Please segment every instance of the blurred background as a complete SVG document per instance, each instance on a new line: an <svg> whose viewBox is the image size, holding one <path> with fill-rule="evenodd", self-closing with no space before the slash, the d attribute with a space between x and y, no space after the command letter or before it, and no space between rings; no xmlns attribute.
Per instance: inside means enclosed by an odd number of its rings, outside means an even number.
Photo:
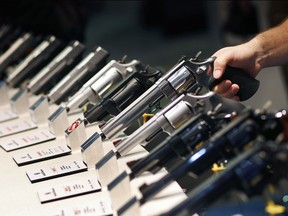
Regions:
<svg viewBox="0 0 288 216"><path fill-rule="evenodd" d="M156 66L166 71L174 65L183 56L194 57L198 51L202 51L201 58L207 58L220 48L231 45L235 45L245 41L262 31L281 22L287 15L288 5L287 1L254 1L242 0L220 1L192 1L182 0L174 1L170 0L120 1L72 0L52 0L48 1L28 0L24 1L18 0L1 0L0 5L0 22L22 27L23 29L45 35L52 34L65 41L76 39L82 41L86 46L86 52L90 52L93 47L101 46L111 54L110 59L121 60L124 55L128 56L127 61L136 59L152 66ZM269 110L276 110L287 107L286 82L286 70L284 66L264 69L257 78L261 81L260 89L254 97L244 103L255 108L261 108L268 100L272 101Z"/></svg>
<svg viewBox="0 0 288 216"><path fill-rule="evenodd" d="M91 16L87 24L85 39L88 47L92 47L96 45L102 46L110 52L112 58L120 59L124 55L128 55L129 59L135 58L153 66L157 66L166 70L176 64L179 58L184 55L191 57L195 56L198 51L202 51L201 57L206 58L210 56L221 47L238 44L247 40L259 32L279 23L287 16L288 4L284 1L247 1L243 0L223 1L189 1L181 0L176 2L171 0L165 1L147 1L107 1L99 6L99 11ZM285 73L282 73L282 68L276 67L263 70L261 74L257 77L261 82L261 87L255 96L244 104L257 108L261 108L268 101L272 101L269 110L276 110L287 107L287 97L286 90Z"/></svg>

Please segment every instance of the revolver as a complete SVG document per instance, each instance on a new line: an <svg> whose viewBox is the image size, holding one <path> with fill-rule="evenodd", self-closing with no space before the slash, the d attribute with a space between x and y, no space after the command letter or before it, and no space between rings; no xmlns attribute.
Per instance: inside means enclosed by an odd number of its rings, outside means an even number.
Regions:
<svg viewBox="0 0 288 216"><path fill-rule="evenodd" d="M161 77L163 73L158 69L148 66L143 69L132 74L126 79L119 84L113 91L103 98L100 104L94 105L84 113L85 120L89 123L102 121L107 118L111 116L115 116L119 114L119 113L136 99L157 81Z"/></svg>
<svg viewBox="0 0 288 216"><path fill-rule="evenodd" d="M182 162L177 166L173 167L170 173L166 175L156 183L147 187L143 193L142 202L144 202L153 196L172 181L184 175L188 172L195 176L198 176L208 169L213 163L217 162L224 157L225 159L235 157L239 152L243 152L243 148L252 141L256 140L257 137L261 135L267 140L274 140L279 135L283 133L285 127L282 121L283 116L287 119L287 113L282 111L275 114L269 114L254 112L248 109L244 109L235 120L231 121L227 126L216 133L207 140L198 150L191 154Z"/></svg>
<svg viewBox="0 0 288 216"><path fill-rule="evenodd" d="M23 58L30 50L28 49L33 49L33 48L36 44L37 43L39 38L35 38L31 33L24 33L10 46L8 50L5 51L0 57L0 72L1 76L5 75L5 71L7 67L16 62L19 62L21 58Z"/></svg>
<svg viewBox="0 0 288 216"><path fill-rule="evenodd" d="M218 80L213 79L212 75L213 69L213 65L215 58L211 57L205 60L199 60L198 57L190 59L184 57L153 85L132 103L114 118L109 120L101 129L104 137L111 139L115 138L120 134L137 119L152 106L160 100L165 97L173 101L182 93L187 92L196 92L198 89L203 87L210 90L221 81L229 78L233 83L237 83L240 87L238 94L241 100L245 100L252 96L257 90L259 86L259 81L251 77L240 69L229 67L228 66L223 76Z"/></svg>
<svg viewBox="0 0 288 216"><path fill-rule="evenodd" d="M144 124L126 138L115 144L116 149L121 156L125 155L131 150L138 144L145 145L154 138L161 132L165 132L169 135L186 122L192 117L202 112L206 113L206 112L215 110L219 106L221 106L221 111L226 113L230 113L234 112L239 113L244 107L241 103L222 97L217 94L213 92L209 92L203 95L193 95L190 93L184 93L164 108L158 112L148 122Z"/></svg>
<svg viewBox="0 0 288 216"><path fill-rule="evenodd" d="M18 28L14 29L12 26L6 25L2 25L0 31L1 31L0 36L1 43L0 44L0 53L3 54L11 45L21 34L23 32Z"/></svg>
<svg viewBox="0 0 288 216"><path fill-rule="evenodd" d="M54 103L59 104L64 101L67 100L70 95L72 95L86 82L99 70L106 64L107 59L109 55L107 51L100 47L97 47L95 50L91 52L78 64L54 87L50 91L47 96L50 103Z"/></svg>
<svg viewBox="0 0 288 216"><path fill-rule="evenodd" d="M283 172L283 167L287 167L287 156L283 157L283 155L287 154L287 148L281 148L278 142L267 142L264 138L264 140L260 137L253 143L253 147L242 153L234 159L230 161L224 170L216 176L212 176L188 193L188 198L181 202L162 215L168 216L183 215L191 215L197 212L200 215L203 210L207 211L207 209L211 204L222 196L232 188L245 193L249 197L261 194L268 184L277 184L282 179L287 178L287 173Z"/></svg>
<svg viewBox="0 0 288 216"><path fill-rule="evenodd" d="M52 36L49 36L34 49L21 63L17 65L7 78L6 81L10 86L15 87L17 86L26 79L28 79L35 74L43 67L48 63L49 63L59 50L61 46L61 41L54 37L56 36L50 35Z"/></svg>
<svg viewBox="0 0 288 216"><path fill-rule="evenodd" d="M47 65L38 72L30 81L27 86L28 90L35 94L38 94L42 92L47 93L60 79L64 77L66 73L70 70L78 63L85 48L83 44L78 41L73 41L65 48Z"/></svg>
<svg viewBox="0 0 288 216"><path fill-rule="evenodd" d="M67 111L73 110L78 108L82 108L84 106L89 102L95 104L99 104L103 97L108 94L116 87L118 83L127 78L130 74L134 73L139 70L139 68L141 65L138 60L133 60L129 63L125 63L116 61L112 59L108 64L103 67L100 71L91 78L70 98L66 104Z"/></svg>
<svg viewBox="0 0 288 216"><path fill-rule="evenodd" d="M207 113L202 112L197 114L184 124L176 130L162 142L150 151L148 155L141 159L131 163L130 161L128 164L131 171L130 175L130 179L131 179L142 174L143 172L148 171L155 173L163 167L164 167L168 164L173 164L175 160L179 158L186 157L193 152L200 143L206 140L217 131L226 126L237 114L236 112L230 113L217 113L208 111Z"/></svg>

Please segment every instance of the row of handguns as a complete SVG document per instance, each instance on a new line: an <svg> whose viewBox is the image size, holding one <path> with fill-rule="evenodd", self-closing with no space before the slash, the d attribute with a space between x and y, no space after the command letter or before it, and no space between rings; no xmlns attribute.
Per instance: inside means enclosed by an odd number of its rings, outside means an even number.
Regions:
<svg viewBox="0 0 288 216"><path fill-rule="evenodd" d="M229 160L227 168L216 178L210 179L197 187L188 194L188 198L168 211L164 215L184 215L201 211L225 191L233 187L239 187L247 193L253 193L262 189L264 184L277 178L285 176L281 170L274 168L279 164L286 166L287 160L282 154L287 152L286 146L279 144L279 137L282 136L281 143L286 140L287 115L285 110L273 113L246 108L240 102L227 99L211 91L213 87L223 80L229 79L240 86L239 96L240 100L247 100L258 90L259 82L239 69L228 67L220 80L213 79L212 74L215 57L200 60L198 54L193 58L182 57L175 66L166 72L160 70L144 64L137 60L126 63L125 59L118 61L114 60L108 61L109 53L101 47L96 48L82 58L85 48L83 44L78 41L73 41L66 45L52 35L44 38L3 25L0 29L0 75L7 85L14 88L18 87L25 88L34 95L42 94L46 95L50 103L64 106L68 113L86 107L84 114L84 124L98 123L101 131L100 135L97 131L93 136L97 135L98 139L114 141L117 157L125 156L137 145L144 146L164 132L170 135L151 150L147 156L139 160L129 164L131 172L127 174L131 180L147 171L154 173L169 164L174 164L174 168L160 180L150 185L142 186L142 196L123 201L123 206L118 210L118 214L124 214L130 206L136 203L142 205L165 187L173 180L177 180L188 173L196 177L208 170L213 164L225 159ZM153 117L129 134L126 130L146 112L153 113ZM159 105L162 100L168 103L163 108ZM257 178L258 182L252 181Z"/></svg>
<svg viewBox="0 0 288 216"><path fill-rule="evenodd" d="M191 215L195 213L202 213L208 210L211 205L229 191L236 189L244 193L249 197L257 195L261 195L268 184L276 184L287 177L286 169L288 164L287 139L287 113L285 109L275 113L269 113L258 110L255 111L248 108L245 108L237 113L224 114L204 112L197 114L176 130L167 138L151 151L148 155L141 159L130 163L130 173L125 172L129 179L131 180L146 172L156 173L163 167L168 167L174 164L168 173L156 182L148 185L144 184L140 188L142 194L140 198L133 197L124 204L119 210L121 214L134 205L143 205L169 185L173 181L177 181L187 175L192 177L191 183L193 186L193 179L197 179L212 168L214 164L226 161L225 168L220 174L210 176L206 181L191 188L187 192L188 198L182 202L174 206L162 215Z"/></svg>

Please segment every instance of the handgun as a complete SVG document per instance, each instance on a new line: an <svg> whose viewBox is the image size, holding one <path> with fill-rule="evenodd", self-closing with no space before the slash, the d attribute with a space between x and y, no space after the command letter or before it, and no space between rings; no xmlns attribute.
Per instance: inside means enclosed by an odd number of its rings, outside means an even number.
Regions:
<svg viewBox="0 0 288 216"><path fill-rule="evenodd" d="M27 86L27 89L31 92L35 94L46 93L62 78L78 63L85 49L84 45L78 41L72 41L69 45L64 48L51 62L39 71L30 81Z"/></svg>
<svg viewBox="0 0 288 216"><path fill-rule="evenodd" d="M86 82L106 64L107 59L109 55L107 51L101 47L97 47L94 51L90 52L85 58L70 71L56 86L51 89L47 96L50 103L54 103L59 104L62 102L67 100L70 95L72 95Z"/></svg>
<svg viewBox="0 0 288 216"><path fill-rule="evenodd" d="M54 57L61 47L61 41L56 38L56 37L52 35L47 37L46 38L46 39L39 44L25 59L19 63L9 75L6 80L6 81L10 86L15 87L19 86L24 80L28 80L50 61L51 61L53 57Z"/></svg>
<svg viewBox="0 0 288 216"><path fill-rule="evenodd" d="M69 111L74 109L81 108L89 102L95 104L99 104L105 95L109 94L117 85L118 83L122 81L131 74L136 72L141 65L140 61L136 60L133 60L129 63L118 62L112 59L108 64L104 66L101 70L85 83L68 101L65 108Z"/></svg>
<svg viewBox="0 0 288 216"><path fill-rule="evenodd" d="M163 72L156 68L151 67L147 65L145 68L132 74L126 79L119 84L113 91L103 98L100 104L94 105L85 112L84 113L85 120L89 123L98 122L102 121L110 117L118 115L119 113L135 100L143 93L155 83L163 74Z"/></svg>
<svg viewBox="0 0 288 216"><path fill-rule="evenodd" d="M214 113L208 112L206 113L202 112L197 114L184 124L176 130L169 136L158 145L150 151L148 155L140 159L135 162L128 162L131 171L130 176L130 180L142 174L143 172L148 171L155 173L168 164L172 164L179 158L185 158L195 150L197 146L199 146L217 131L226 126L231 120L237 116L237 112L229 113Z"/></svg>
<svg viewBox="0 0 288 216"><path fill-rule="evenodd" d="M18 61L19 62L21 58L31 52L34 47L38 41L40 39L35 37L30 33L23 33L9 48L9 49L4 52L0 57L0 74L1 76L5 76L6 71L7 67L14 63Z"/></svg>
<svg viewBox="0 0 288 216"><path fill-rule="evenodd" d="M19 29L21 28L13 28L12 26L8 25L3 25L2 27L1 25L1 30L0 41L1 39L0 48L0 53L3 54L11 45L21 34L23 32Z"/></svg>
<svg viewBox="0 0 288 216"><path fill-rule="evenodd" d="M190 93L184 93L164 108L155 114L148 122L144 124L126 138L116 143L115 146L117 150L120 155L125 155L137 145L139 144L144 145L153 139L162 132L164 132L170 135L178 128L186 122L192 117L198 114L198 113L212 111L218 106L221 105L221 111L226 113L230 113L234 112L239 113L245 107L237 101L231 100L223 97L213 92L209 92L203 95L194 95Z"/></svg>
<svg viewBox="0 0 288 216"><path fill-rule="evenodd" d="M101 129L104 137L111 139L115 138L120 134L137 119L152 106L160 100L165 97L173 101L175 99L183 92L195 92L200 87L204 87L211 90L219 81L229 79L240 86L240 89L238 93L240 100L244 100L252 96L257 90L259 86L259 81L251 77L246 73L241 70L235 68L227 67L223 77L219 80L214 80L212 76L213 69L214 57L209 58L205 60L200 60L197 58L188 59L184 57L153 85L132 103L114 118L109 120Z"/></svg>
<svg viewBox="0 0 288 216"><path fill-rule="evenodd" d="M144 189L142 198L140 202L143 203L152 197L173 180L175 180L189 172L192 176L198 176L208 169L212 164L217 162L224 157L226 159L235 157L238 153L243 151L244 146L253 141L260 135L264 136L268 140L274 140L279 134L283 133L284 128L277 115L271 114L256 113L249 109L244 109L235 120L231 121L226 127L217 132L210 138L196 151L187 157L183 162L172 168L171 172L163 177L156 183L149 186ZM267 138L266 134L270 135Z"/></svg>
<svg viewBox="0 0 288 216"><path fill-rule="evenodd" d="M280 170L287 166L287 157L280 156L287 153L287 148L279 148L279 143L275 142L267 142L260 139L255 141L252 148L242 153L234 159L229 162L223 171L215 176L212 176L204 182L188 193L188 198L183 201L161 215L166 216L187 215L191 215L195 213L201 214L203 210L206 211L212 203L220 198L230 190L235 189L245 194L249 197L261 194L268 184L277 184L282 179L287 178L287 174L283 174Z"/></svg>

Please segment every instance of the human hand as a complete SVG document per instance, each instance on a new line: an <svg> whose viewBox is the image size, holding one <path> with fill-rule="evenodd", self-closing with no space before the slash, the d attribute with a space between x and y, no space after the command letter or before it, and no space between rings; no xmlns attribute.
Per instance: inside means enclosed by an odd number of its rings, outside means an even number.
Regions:
<svg viewBox="0 0 288 216"><path fill-rule="evenodd" d="M255 77L259 72L261 68L260 64L256 62L257 56L254 50L253 46L253 42L249 42L236 46L226 47L217 51L213 56L215 56L213 76L215 79L219 79L223 74L225 70L228 65L232 67L239 68L247 72L250 76ZM237 94L240 88L237 84L233 83L229 80L225 80L213 88L213 91L225 97L230 98L235 100L239 100Z"/></svg>

